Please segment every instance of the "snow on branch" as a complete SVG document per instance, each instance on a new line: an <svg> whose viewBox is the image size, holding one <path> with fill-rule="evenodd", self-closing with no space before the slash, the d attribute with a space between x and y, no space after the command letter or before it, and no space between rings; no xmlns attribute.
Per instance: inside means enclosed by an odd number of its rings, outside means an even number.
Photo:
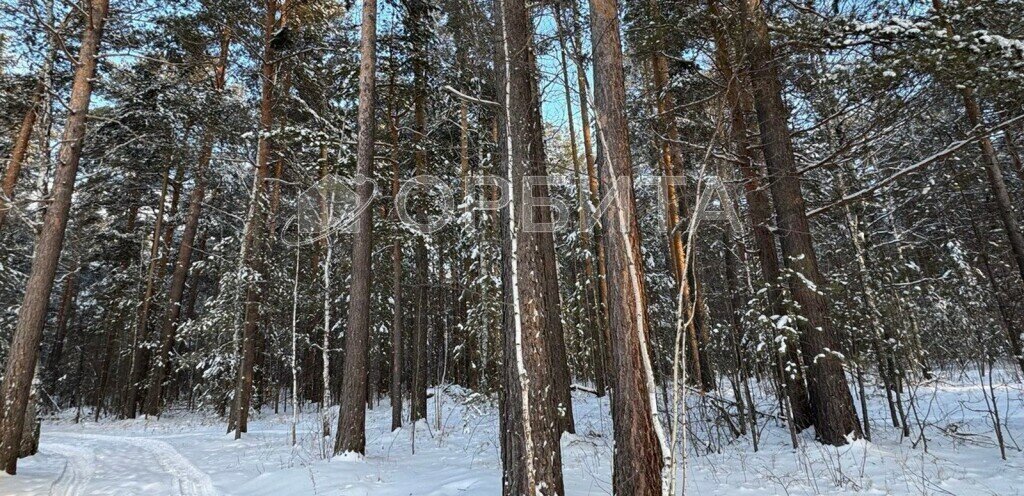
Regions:
<svg viewBox="0 0 1024 496"><path fill-rule="evenodd" d="M459 91L455 89L450 85L446 85L444 89L454 94L458 98L466 100L470 102L484 105L497 107L499 104L493 101L477 98L466 94Z"/></svg>
<svg viewBox="0 0 1024 496"><path fill-rule="evenodd" d="M814 217L836 207L871 197L878 190L892 183L901 177L924 168L955 153L966 146L979 141L998 131L1024 119L1024 114L1022 114L993 126L987 128L970 137L954 142L944 149L930 156L900 170L881 181L871 186L845 196L838 200L829 204L812 210L808 212L808 217Z"/></svg>

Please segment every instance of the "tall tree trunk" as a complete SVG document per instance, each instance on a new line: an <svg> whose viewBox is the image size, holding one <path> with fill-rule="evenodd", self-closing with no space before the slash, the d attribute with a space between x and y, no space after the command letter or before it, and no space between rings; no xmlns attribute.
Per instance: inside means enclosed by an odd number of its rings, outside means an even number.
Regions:
<svg viewBox="0 0 1024 496"><path fill-rule="evenodd" d="M29 147L35 124L42 107L42 103L48 90L45 79L48 75L49 69L45 68L33 91L30 105L24 116L14 143L9 162L4 174L0 196L0 232L2 232L7 216L13 207L12 203L15 187Z"/></svg>
<svg viewBox="0 0 1024 496"><path fill-rule="evenodd" d="M773 315L787 315L782 292L779 287L782 274L775 240L771 231L771 202L763 185L763 174L757 162L755 149L749 137L750 125L746 118L752 111L752 104L747 87L747 76L735 70L732 40L722 32L726 29L717 23L713 32L716 45L716 63L721 72L731 116L730 130L732 140L735 146L748 207L748 217L764 284L767 290L769 309ZM786 351L774 355L776 370L785 390L783 394L787 400L793 427L799 432L813 425L813 412L807 393L801 360L796 346L786 346ZM723 22L717 0L711 0L709 4L712 14Z"/></svg>
<svg viewBox="0 0 1024 496"><path fill-rule="evenodd" d="M367 357L369 348L371 259L372 243L372 208L364 208L355 221L352 248L352 272L345 349L345 355L337 440L334 453L350 452L365 453L365 402L367 386ZM377 0L363 0L360 54L357 154L357 174L364 177L356 187L357 209L368 205L374 192L372 183L374 154L376 59L376 28Z"/></svg>
<svg viewBox="0 0 1024 496"><path fill-rule="evenodd" d="M1003 225L1007 232L1008 239L1021 280L1024 281L1024 238L1018 218L1013 208L998 159L990 139L987 135L979 141L989 185L992 191ZM965 104L968 121L973 128L982 129L984 125L981 109L971 88L964 88L962 94Z"/></svg>
<svg viewBox="0 0 1024 496"><path fill-rule="evenodd" d="M540 240L544 275L543 281L544 285L545 337L548 341L549 357L553 380L555 408L563 432L574 433L575 428L573 417L570 386L571 378L568 368L567 355L561 311L561 297L558 281L558 268L553 231L541 229L537 234ZM531 176L547 177L546 159L544 155L544 136L542 132L531 134L533 141L530 150L536 156ZM524 205L524 209L532 217L536 217L540 223L548 224L554 220L551 209L545 203L534 206L532 200ZM537 67L532 34L527 38L528 48L526 52L530 56L529 67L532 71L530 77L535 87L532 93L540 95ZM533 110L534 125L539 129L544 129L539 103ZM547 193L546 187L534 187L535 192L546 197Z"/></svg>
<svg viewBox="0 0 1024 496"><path fill-rule="evenodd" d="M806 322L800 332L800 347L808 361L806 374L810 401L813 408L816 436L823 444L846 445L848 437L860 438L861 431L843 367L839 340L832 326L827 303L820 290L825 284L819 269L792 147L787 111L783 99L777 64L770 42L765 14L759 0L740 0L745 10L746 53L750 70L749 74L776 216L776 222L780 233L783 256L787 267L797 275L789 279L790 289Z"/></svg>
<svg viewBox="0 0 1024 496"><path fill-rule="evenodd" d="M151 369L145 409L146 413L153 415L160 415L163 384L169 365L169 354L174 342L186 282L191 266L193 248L205 198L206 172L211 160L215 137L213 130L207 126L204 134L194 177L194 186L189 199L189 206L168 293L168 300L163 319L157 359ZM220 44L220 53L215 71L214 92L220 92L224 89L230 34L226 28L222 33Z"/></svg>
<svg viewBox="0 0 1024 496"><path fill-rule="evenodd" d="M613 468L613 491L621 495L645 495L664 494L667 488L667 476L663 473L668 451L656 409L654 372L651 352L643 269L633 187L628 124L626 116L624 70L616 0L592 0L590 11L595 81L595 99L599 137L602 191L613 197L612 204L603 214L607 263L609 329L611 334L615 394L612 407L615 441Z"/></svg>
<svg viewBox="0 0 1024 496"><path fill-rule="evenodd" d="M150 314L158 287L164 278L168 254L176 225L171 221L176 215L183 185L185 167L184 163L179 163L176 168L174 179L169 182L169 168L165 173L158 211L158 217L154 229L149 266L146 277L146 289L142 297L135 331L129 383L127 385L124 415L129 418L135 417L137 406L141 412L145 410L145 404L138 401L146 399L138 396L140 390L146 386L145 379L151 371L150 365L152 353L149 340ZM172 187L171 199L168 205L166 199L168 186ZM159 350L159 340L156 344ZM169 206L169 210L164 209Z"/></svg>
<svg viewBox="0 0 1024 496"><path fill-rule="evenodd" d="M62 293L55 326L54 340L45 361L46 363L43 376L48 383L55 388L59 377L60 364L62 359L69 322L73 319L75 299L78 291L77 280L78 270L75 266L65 277L64 286Z"/></svg>
<svg viewBox="0 0 1024 496"><path fill-rule="evenodd" d="M234 430L236 439L240 438L242 433L247 431L248 412L252 389L256 334L260 316L260 285L251 280L260 270L260 253L262 246L262 232L265 227L264 216L267 177L268 178L272 144L270 136L274 121L273 108L273 96L277 73L276 55L272 43L275 35L286 22L286 18L278 0L266 0L261 67L260 134L258 144L256 169L243 236L240 258L246 280L244 284L243 323L240 336L235 336L236 352L239 358L235 389L228 431ZM283 13L278 21L279 9Z"/></svg>
<svg viewBox="0 0 1024 496"><path fill-rule="evenodd" d="M410 420L414 422L427 417L427 344L428 324L427 313L428 293L427 293L429 266L427 250L424 241L417 236L414 252L416 290L414 310L414 333L412 345L413 363L413 374L411 386Z"/></svg>
<svg viewBox="0 0 1024 496"><path fill-rule="evenodd" d="M148 349L146 345L149 327L149 316L153 301L157 277L156 273L162 257L160 253L167 192L169 183L170 164L164 172L155 223L153 229L149 255L149 261L145 279L145 288L136 315L136 324L134 330L129 373L125 392L122 415L126 418L134 418L136 414L138 392L146 373L144 363Z"/></svg>
<svg viewBox="0 0 1024 496"><path fill-rule="evenodd" d="M472 267L472 254L463 254L459 261L459 273L456 279L456 303L457 307L455 327L458 333L455 341L465 343L458 354L455 382L469 388L478 388L473 379L472 359L477 347L476 337L469 325L469 306L475 301L474 294L468 290L469 283L476 279L475 271ZM462 215L469 215L469 223L475 226L477 215L467 202L470 176L468 104L465 100L460 100L460 181L462 186L459 198L460 204L466 206L460 209ZM460 53L460 66L465 67L464 57Z"/></svg>
<svg viewBox="0 0 1024 496"><path fill-rule="evenodd" d="M112 364L116 363L115 357L119 343L117 341L125 315L124 309L115 306L103 314L107 320L103 356L99 366L99 378L95 393L94 421L98 421L104 407L111 372ZM123 292L128 283L121 275L130 267L130 260L126 257L122 257L118 272L122 279L115 286L111 293L117 299ZM134 233L138 215L138 203L132 202L126 217L125 233ZM112 311L113 317L109 318Z"/></svg>
<svg viewBox="0 0 1024 496"><path fill-rule="evenodd" d="M574 181L578 190L578 215L580 247L584 253L584 279L580 286L583 290L585 304L594 308L588 308L588 321L586 325L591 331L592 346L589 350L594 367L595 389L599 397L603 396L606 388L605 381L606 375L603 342L604 315L598 278L595 272L593 259L590 255L592 250L591 233L586 227L587 208L591 201L589 188L585 189L582 183L583 178L576 139L575 120L567 57L569 57L568 39L569 35L564 25L563 16L566 14L559 3L555 15L557 26L564 91L574 176ZM587 163L587 167L593 167L588 140L584 159ZM584 119L583 124L589 137L589 123ZM586 92L584 79L581 91ZM581 112L586 113L585 109L581 108ZM581 103L584 108L588 104ZM588 188L590 183L589 178L587 182Z"/></svg>
<svg viewBox="0 0 1024 496"><path fill-rule="evenodd" d="M32 381L28 405L25 412L24 419L23 431L18 449L18 457L22 458L34 455L38 450L41 423L39 417L39 403L41 391L42 375L40 364L37 362L35 371Z"/></svg>
<svg viewBox="0 0 1024 496"><path fill-rule="evenodd" d="M332 419L328 409L332 406L331 387L331 333L332 329L331 318L331 263L333 259L333 245L330 233L332 228L335 200L334 191L332 187L321 191L321 195L330 195L326 197L321 196L318 200L320 204L320 232L318 238L318 254L323 253L322 267L316 267L321 271L323 284L323 326L322 339L320 347L321 357L321 372L322 394L320 400L320 405L322 425L322 436L326 438L330 437ZM328 175L331 170L327 148L321 147L320 181L329 180Z"/></svg>
<svg viewBox="0 0 1024 496"><path fill-rule="evenodd" d="M392 338L392 352L390 398L392 406L392 431L402 427L403 376L404 354L402 291L401 287L402 275L402 253L400 244L397 239L392 245L392 276L393 306L394 311L391 330Z"/></svg>
<svg viewBox="0 0 1024 496"><path fill-rule="evenodd" d="M574 8L572 12L572 46L574 63L576 70L580 109L581 128L588 179L590 207L595 206L599 200L599 182L595 157L589 111L591 104L588 96L589 92L583 53L582 30L578 11ZM592 235L597 265L595 296L598 304L596 310L599 324L594 330L602 362L602 368L606 374L601 380L602 384L606 378L610 379L611 362L610 339L608 324L608 290L606 278L606 260L601 229L595 224ZM601 386L598 390L599 396L603 396L605 388Z"/></svg>
<svg viewBox="0 0 1024 496"><path fill-rule="evenodd" d="M1024 238L1019 221L1013 208L998 159L990 138L986 133L979 141L980 147L989 185L993 193L999 214L1007 234L1014 260L1023 283L1024 281ZM965 106L965 111L969 124L975 129L981 131L985 126L981 108L972 88L965 87L960 90ZM939 14L943 15L943 5L941 0L932 0L934 10ZM952 25L945 20L946 30L950 37L955 35Z"/></svg>
<svg viewBox="0 0 1024 496"><path fill-rule="evenodd" d="M687 245L689 216L688 199L685 193L685 184L665 184L666 226L670 260L676 285L681 286L684 301L687 340L690 344L687 348L691 356L687 359L688 375L701 390L708 391L715 389L715 380L707 354L707 309L701 296L692 256ZM655 48L651 54L652 80L656 99L657 125L658 135L663 137L658 144L661 152L660 157L663 175L685 183L684 158L679 146L680 134L675 121L675 98L669 86L669 75L668 60L664 52L656 48L664 45L664 40L657 37L651 41ZM648 0L653 22L659 23L663 22L657 2Z"/></svg>
<svg viewBox="0 0 1024 496"><path fill-rule="evenodd" d="M117 339L120 321L122 316L119 310L113 320L107 323L107 328L103 342L103 357L99 366L99 377L94 397L94 421L98 422L104 408L109 380L111 373L111 368L117 348Z"/></svg>
<svg viewBox="0 0 1024 496"><path fill-rule="evenodd" d="M16 463L33 373L37 364L38 350L65 232L85 133L98 53L109 4L107 0L90 0L77 59L68 108L69 112L54 178L51 200L46 210L26 286L24 299L18 313L18 319L10 346L2 387L3 407L0 413L0 464L11 474L16 473Z"/></svg>
<svg viewBox="0 0 1024 496"><path fill-rule="evenodd" d="M993 308L1000 318L1002 327L1007 334L1009 349L1011 356L1024 371L1024 355L1020 341L1021 331L1016 327L1015 322L1012 318L1000 290L997 279L994 273L988 252L983 249L978 251L978 254L984 274L988 282L994 302L990 300L986 302L988 307ZM984 247L989 241L982 234L978 221L974 213L975 208L963 191L963 187L958 181L956 185L961 199L961 204L968 207L967 211L975 240Z"/></svg>
<svg viewBox="0 0 1024 496"><path fill-rule="evenodd" d="M555 389L555 379L551 364L552 356L549 319L557 317L550 310L550 289L542 278L552 276L545 257L546 247L542 234L525 228L529 195L539 199L547 196L546 185L527 192L523 178L543 171L543 133L539 117L539 97L534 76L536 68L532 47L533 27L524 0L499 0L495 5L496 32L497 42L495 70L503 117L500 127L501 143L500 148L511 190L511 201L503 212L503 291L505 303L503 314L503 336L504 388L500 403L501 443L504 472L503 492L507 495L563 494L560 443L561 422L555 409L560 395Z"/></svg>
<svg viewBox="0 0 1024 496"><path fill-rule="evenodd" d="M727 309L732 330L729 339L733 354L734 370L733 386L738 418L738 428L741 435L746 434L748 426L746 419L750 419L749 425L754 451L758 450L757 414L749 386L748 362L744 349L745 335L741 315L744 294L740 288L737 266L745 262L745 247L741 240L733 233L731 226L727 225L724 229L723 236L724 261L728 294ZM749 405L750 411L746 411Z"/></svg>
<svg viewBox="0 0 1024 496"><path fill-rule="evenodd" d="M1020 180L1024 181L1024 162L1014 142L1013 134L1009 128L1005 128L1003 132L1005 148L1010 157L1017 175Z"/></svg>
<svg viewBox="0 0 1024 496"><path fill-rule="evenodd" d="M887 402L890 412L890 417L894 427L901 427L904 416L897 383L901 378L897 376L898 370L892 348L899 345L882 319L881 309L879 309L870 274L868 256L867 235L862 231L860 218L847 203L843 208L852 240L857 261L858 275L862 295L869 314L868 319L871 328L869 337L876 353L878 371L886 393ZM903 426L905 431L909 435L908 426ZM867 410L862 413L867 417Z"/></svg>
<svg viewBox="0 0 1024 496"><path fill-rule="evenodd" d="M412 345L413 363L413 376L411 386L410 420L415 423L418 419L427 419L427 397L428 375L427 365L428 309L428 287L429 259L423 235L416 234L414 256L416 285L414 325L414 337ZM415 173L418 176L426 173L427 155L423 142L427 134L426 109L427 62L426 57L427 43L429 35L426 26L429 21L429 6L426 0L410 0L409 5L408 27L411 31L412 45L411 52L413 75L413 102L414 124L413 134Z"/></svg>
<svg viewBox="0 0 1024 496"><path fill-rule="evenodd" d="M561 314L561 298L558 282L558 272L553 233L539 233L541 240L544 271L546 327L545 336L549 342L550 362L553 378L555 413L559 419L562 432L575 433L575 429L570 388L571 376L568 366L568 360ZM539 176L546 176L545 163L542 159L539 163L540 170L532 174ZM534 145L536 149L543 149L543 135L539 134L539 141ZM550 221L550 212L548 210L545 221ZM539 112L536 117L539 124L540 118Z"/></svg>
<svg viewBox="0 0 1024 496"><path fill-rule="evenodd" d="M197 317L196 308L197 302L203 280L202 276L204 272L197 270L191 273L191 282L188 283L186 288L187 294L183 312L179 315L179 319L186 321L193 320ZM200 253L206 253L206 244L208 237L205 232L198 235L199 240L196 244L196 250Z"/></svg>
<svg viewBox="0 0 1024 496"><path fill-rule="evenodd" d="M392 281L393 315L391 332L392 344L390 398L392 409L392 431L402 427L404 346L403 327L403 303L402 280L403 274L400 229L396 229L393 235L395 236L392 246ZM400 174L398 117L395 110L395 70L392 70L389 88L389 129L392 147L391 153L392 169L391 193L392 199L399 195L401 178ZM400 222L396 211L391 211L393 222Z"/></svg>

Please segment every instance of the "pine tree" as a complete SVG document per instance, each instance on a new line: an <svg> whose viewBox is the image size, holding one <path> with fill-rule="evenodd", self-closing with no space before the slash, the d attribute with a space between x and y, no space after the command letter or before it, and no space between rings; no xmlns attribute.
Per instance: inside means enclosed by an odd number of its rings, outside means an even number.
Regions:
<svg viewBox="0 0 1024 496"><path fill-rule="evenodd" d="M373 194L375 115L376 51L377 5L375 0L363 0L360 50L357 162L356 211L362 210L354 221L354 230L352 248L352 272L341 404L335 453L354 452L365 453L365 403L367 384L367 355L369 350L371 258L372 244L372 208L368 208Z"/></svg>
<svg viewBox="0 0 1024 496"><path fill-rule="evenodd" d="M502 252L503 264L502 275L504 300L502 343L504 368L503 390L500 405L502 459L504 468L503 493L508 495L564 494L559 440L562 424L558 422L557 403L561 397L551 363L555 356L549 334L557 315L550 312L550 290L544 279L554 277L547 259L551 233L539 233L525 227L535 213L523 209L532 205L527 196L543 198L548 194L546 187L534 187L525 179L544 170L543 136L539 114L539 97L534 79L536 61L533 51L533 28L523 0L501 0L495 3L496 37L498 48L495 53L496 80L503 119L499 119L501 155L511 194L510 202L502 212L503 243Z"/></svg>
<svg viewBox="0 0 1024 496"><path fill-rule="evenodd" d="M612 195L612 202L602 215L602 224L605 229L604 243L607 263L605 276L608 282L608 308L615 395L612 410L615 433L615 455L613 461L613 489L616 494L654 495L666 493L668 480L663 472L668 454L666 442L654 399L655 383L650 332L646 304L645 284L633 188L633 167L629 151L630 141L625 109L625 87L617 5L616 0L593 0L591 4L590 19L593 43L596 118L599 144L599 158L602 195Z"/></svg>
<svg viewBox="0 0 1024 496"><path fill-rule="evenodd" d="M805 203L795 165L786 110L774 54L768 36L768 30L761 4L756 1L741 0L745 8L746 54L749 66L749 75L768 174L768 181L773 200L785 265L791 272L789 279L790 289L807 323L800 328L800 346L808 361L806 374L809 396L813 411L816 437L825 444L845 445L849 436L856 438L861 436L860 426L843 369L841 349L830 319L828 306L823 294L824 279L820 271L807 217Z"/></svg>
<svg viewBox="0 0 1024 496"><path fill-rule="evenodd" d="M9 474L15 473L24 420L47 308L63 243L86 127L98 57L109 5L108 0L92 0L85 11L82 42L79 49L72 92L68 103L69 115L54 177L54 188L51 201L43 218L43 228L38 238L28 281L26 282L24 302L19 310L18 319L8 357L2 386L4 401L0 419L0 463Z"/></svg>

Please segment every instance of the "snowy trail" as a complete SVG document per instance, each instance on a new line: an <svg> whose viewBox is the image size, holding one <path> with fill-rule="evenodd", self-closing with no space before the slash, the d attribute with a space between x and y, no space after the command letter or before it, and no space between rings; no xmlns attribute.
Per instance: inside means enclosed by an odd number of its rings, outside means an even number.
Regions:
<svg viewBox="0 0 1024 496"><path fill-rule="evenodd" d="M44 452L53 453L68 459L67 468L54 483L51 494L91 494L90 485L110 487L110 479L120 480L120 484L127 493L163 494L168 492L176 496L214 496L218 494L209 475L198 468L169 444L161 440L142 437L112 436L93 434L54 432L51 438L66 442L45 443L40 447ZM77 446L70 445L67 441L77 441ZM171 479L170 483L165 482L168 475Z"/></svg>
<svg viewBox="0 0 1024 496"><path fill-rule="evenodd" d="M94 495L182 496L226 494L250 496L312 495L371 496L455 496L501 494L502 486L497 405L456 388L432 397L443 399L442 428L420 421L412 453L412 429L391 432L391 411L387 402L367 412L367 457L345 459L325 456L332 445L320 436L321 413L310 405L299 420L297 446L290 442L292 412L256 416L247 435L238 441L224 434L220 419L212 415L183 413L162 418L73 423L74 409L64 418L44 420L39 455L21 460L17 477L0 474L0 496ZM758 452L752 451L748 438L729 439L717 453L688 457L687 494L716 495L907 495L932 494L1024 496L1024 455L1009 448L1006 461L1000 460L979 385L934 382L917 389L921 414L929 413L924 429L929 448L927 453L889 424L884 393L868 396L874 442L860 440L842 447L823 446L813 441L813 432L801 433L799 449L793 450L788 430L769 417L762 417ZM610 495L613 436L608 400L580 392L573 396L577 433L562 437L561 454L567 496ZM1006 430L1018 438L1024 427L1024 390L1016 386L996 390L1010 405L1005 412ZM758 396L758 411L771 411L772 396ZM714 424L696 423L707 434ZM962 437L948 435L952 425Z"/></svg>
<svg viewBox="0 0 1024 496"><path fill-rule="evenodd" d="M49 494L53 496L74 496L83 493L88 482L92 479L94 472L95 452L91 449L61 443L51 443L41 446L41 451L65 458L65 465L59 476L53 483L50 488Z"/></svg>

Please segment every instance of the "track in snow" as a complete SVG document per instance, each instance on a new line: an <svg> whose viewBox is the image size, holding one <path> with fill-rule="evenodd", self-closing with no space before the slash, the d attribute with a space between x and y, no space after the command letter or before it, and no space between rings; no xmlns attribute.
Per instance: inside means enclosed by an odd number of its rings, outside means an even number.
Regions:
<svg viewBox="0 0 1024 496"><path fill-rule="evenodd" d="M41 446L40 450L45 453L54 454L66 459L65 465L60 475L52 484L48 493L52 496L75 496L82 493L94 474L95 454L93 450L88 448L58 443L49 443Z"/></svg>
<svg viewBox="0 0 1024 496"><path fill-rule="evenodd" d="M166 442L156 439L141 437L128 437L60 432L57 436L68 437L93 441L100 445L121 444L138 448L149 454L162 469L174 479L172 494L183 496L214 496L219 495L209 475L198 468L172 446ZM57 444L47 444L44 450L52 451L63 456L59 450L51 449L55 446L69 446ZM76 450L91 451L84 448L71 447ZM76 460L80 463L84 458L80 457ZM53 494L76 494L75 492ZM86 473L83 469L76 473ZM55 484L65 477L61 476ZM83 481L79 486L85 486ZM135 459L131 463L138 463ZM89 482L87 477L84 482Z"/></svg>

